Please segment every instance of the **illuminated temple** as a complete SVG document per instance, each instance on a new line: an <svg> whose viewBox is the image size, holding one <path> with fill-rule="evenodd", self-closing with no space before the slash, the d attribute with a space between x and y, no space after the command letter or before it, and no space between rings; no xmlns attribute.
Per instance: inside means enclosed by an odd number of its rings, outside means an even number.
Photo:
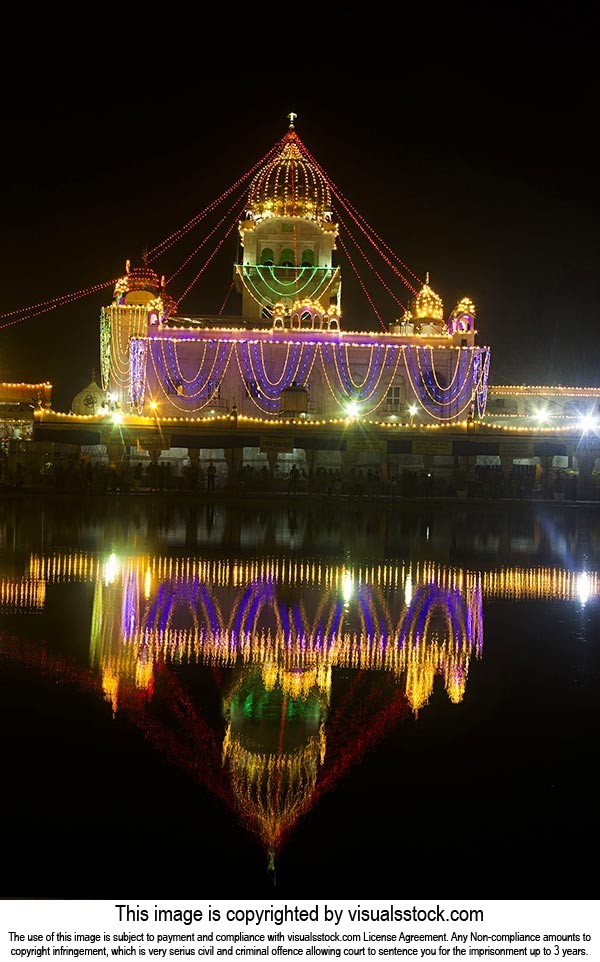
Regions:
<svg viewBox="0 0 600 962"><path fill-rule="evenodd" d="M316 418L380 415L404 416L408 406L414 403L425 420L448 422L485 409L489 348L476 346L475 307L464 297L445 318L442 299L427 282L420 284L397 268L411 294L410 306L384 330L373 334L344 329L341 268L334 263L339 235L328 180L291 126L270 160L254 174L238 229L242 256L234 268L234 281L243 303L241 317L182 317L162 278L149 265L129 269L116 284L112 303L101 312L102 383L124 411L149 416L196 418L237 408L239 415L274 418L286 415Z"/></svg>
<svg viewBox="0 0 600 962"><path fill-rule="evenodd" d="M292 463L312 482L321 472L334 473L344 494L370 472L384 487L408 474L441 479L451 490L465 490L458 481L478 466L494 466L506 485L524 470L533 484L543 476L546 493L559 470L578 475L580 497L594 498L600 446L595 434L600 389L489 386L491 348L477 343L476 306L466 295L448 310L428 274L420 279L370 226L329 177L299 137L291 114L289 129L269 152L202 212L144 256L142 265L126 262L124 274L111 283L112 299L100 311L100 385L93 380L77 397L69 414L43 409L33 411L33 441L72 445L75 461L82 454L121 469L134 461L173 466L178 477L193 469L200 477L211 460L217 465L219 484L234 489L245 468L257 473L266 470L270 480L287 475ZM182 302L231 235L238 234L230 290L218 315L185 314ZM167 280L152 264L236 194L231 207ZM368 300L363 329L349 330L344 315L341 260ZM380 282L394 302L389 316L380 315L367 285ZM187 288L176 291L179 272L199 253L206 259ZM392 276L388 284L371 261L372 246ZM239 315L223 313L232 290L242 305ZM349 249L366 262L365 283ZM15 453L22 461L28 453L22 445ZM33 459L29 474L40 476Z"/></svg>
<svg viewBox="0 0 600 962"><path fill-rule="evenodd" d="M234 283L243 303L240 317L185 317L167 291L165 281L149 266L128 268L115 286L113 302L101 312L101 352L102 386L123 411L139 415L193 419L235 411L241 416L264 418L299 417L310 419L380 415L404 417L413 403L426 421L449 422L485 410L489 349L476 346L475 307L465 296L445 318L441 297L425 282L416 287L416 279L401 276L411 293L410 307L377 334L345 330L343 317L341 268L334 263L339 235L333 212L330 184L292 126L271 157L253 176L238 229L242 256L234 268Z"/></svg>

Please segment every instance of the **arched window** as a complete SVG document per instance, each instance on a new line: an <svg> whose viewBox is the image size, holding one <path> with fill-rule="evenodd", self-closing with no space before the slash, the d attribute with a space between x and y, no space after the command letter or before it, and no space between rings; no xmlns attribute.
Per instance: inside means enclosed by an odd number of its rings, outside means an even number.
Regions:
<svg viewBox="0 0 600 962"><path fill-rule="evenodd" d="M310 267L314 266L314 254L313 250L309 249L305 249L302 253L301 262L301 267Z"/></svg>
<svg viewBox="0 0 600 962"><path fill-rule="evenodd" d="M270 248L266 248L262 250L261 259L261 264L268 266L274 266L274 251Z"/></svg>
<svg viewBox="0 0 600 962"><path fill-rule="evenodd" d="M301 319L301 327L306 328L310 328L312 324L312 313L308 310L304 310L301 314L300 321Z"/></svg>
<svg viewBox="0 0 600 962"><path fill-rule="evenodd" d="M294 258L293 251L288 248L281 250L280 262L280 266L285 267L294 267Z"/></svg>

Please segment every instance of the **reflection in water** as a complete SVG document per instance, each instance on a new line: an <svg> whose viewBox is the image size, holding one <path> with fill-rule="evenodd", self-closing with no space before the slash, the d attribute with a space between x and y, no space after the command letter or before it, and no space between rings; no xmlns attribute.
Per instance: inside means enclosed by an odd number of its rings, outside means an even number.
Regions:
<svg viewBox="0 0 600 962"><path fill-rule="evenodd" d="M92 692L110 704L113 714L128 720L169 763L216 796L261 841L273 878L278 853L300 819L403 719L424 712L437 689L453 706L463 701L473 660L483 656L482 604L488 599L536 599L570 601L582 607L600 595L598 574L555 567L505 567L482 572L428 562L396 564L331 564L309 558L279 556L250 560L181 556L57 551L29 555L24 573L14 571L0 579L0 611L40 614L56 586L83 583L93 589L89 666L82 666L13 635L0 635L0 654L45 677ZM194 689L197 668L208 674L220 712L211 712L206 693Z"/></svg>
<svg viewBox="0 0 600 962"><path fill-rule="evenodd" d="M79 552L30 557L28 578L2 581L0 596L4 606L36 608L43 604L47 583L83 580L94 584L90 655L98 689L111 704L113 713L122 712L172 761L232 806L265 847L272 872L280 846L300 817L403 716L411 711L415 715L428 704L437 678L453 704L463 699L471 660L482 653L482 576L432 564L352 566L280 558L246 561L169 557L95 557ZM220 681L221 727L210 724L174 669L196 664L216 669ZM29 665L64 676L66 665L47 656L39 660L30 648L25 654ZM72 669L70 678L90 686L89 672ZM340 694L332 711L332 688L336 671ZM12 657L24 657L10 645Z"/></svg>
<svg viewBox="0 0 600 962"><path fill-rule="evenodd" d="M600 511L578 506L418 506L321 503L209 505L177 499L23 500L0 504L0 655L7 777L6 822L21 841L20 855L6 868L18 894L31 894L30 866L47 867L41 894L57 893L57 865L76 866L82 850L97 869L97 895L104 895L118 857L120 876L136 885L160 871L165 878L188 880L190 857L220 896L246 896L248 871L255 894L277 867L278 896L332 895L353 897L366 877L373 895L386 896L390 866L403 864L413 884L469 882L475 863L491 884L519 885L513 866L529 859L521 884L536 877L542 893L552 879L580 877L582 856L595 832L592 780L596 746L600 571Z"/></svg>
<svg viewBox="0 0 600 962"><path fill-rule="evenodd" d="M96 570L91 647L92 663L100 668L104 692L116 713L122 703L140 705L139 693L147 695L146 716L157 697L156 670L164 665L196 662L234 670L222 693L222 760L236 810L267 848L270 868L286 835L323 789L319 780L331 788L344 769L362 755L370 738L377 737L409 707L416 714L430 699L436 677L440 677L451 702L458 703L464 694L471 657L480 654L482 641L480 577L433 566L353 568L279 559L253 562L205 562L194 559L127 559L120 563L112 556ZM360 716L363 736L342 752L338 741L350 739L347 714L335 715L336 749L328 753L328 718L334 669L380 673L379 704L373 712L373 694L367 696L368 712L356 712L358 691L351 696L353 727ZM404 589L407 580L413 585L408 603ZM333 766L324 764L332 753Z"/></svg>

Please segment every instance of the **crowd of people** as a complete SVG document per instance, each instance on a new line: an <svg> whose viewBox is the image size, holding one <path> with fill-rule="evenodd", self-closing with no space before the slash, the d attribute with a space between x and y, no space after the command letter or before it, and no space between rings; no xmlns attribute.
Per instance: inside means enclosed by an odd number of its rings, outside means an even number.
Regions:
<svg viewBox="0 0 600 962"><path fill-rule="evenodd" d="M176 492L212 495L220 492L241 496L251 493L278 493L290 495L348 496L358 498L464 498L490 500L501 499L521 500L535 498L577 501L577 475L559 470L539 484L534 474L515 470L506 478L500 466L476 465L467 473L461 468L442 476L424 469L398 468L385 481L374 467L355 467L344 478L339 468L318 466L312 475L294 463L280 472L272 473L266 465L244 464L231 479L223 463L218 467L214 462L188 461L183 468L165 460L143 462L139 460L112 464L102 460L61 458L44 466L37 477L28 476L21 462L10 465L5 455L0 460L0 488L16 490L24 489L91 494L124 494L137 493L168 494Z"/></svg>

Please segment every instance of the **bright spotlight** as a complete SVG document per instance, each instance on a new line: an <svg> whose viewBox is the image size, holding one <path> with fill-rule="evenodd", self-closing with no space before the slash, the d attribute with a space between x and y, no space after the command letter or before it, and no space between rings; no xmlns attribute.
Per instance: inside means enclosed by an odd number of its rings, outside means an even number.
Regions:
<svg viewBox="0 0 600 962"><path fill-rule="evenodd" d="M534 413L534 417L536 421L540 424L547 423L550 419L548 411L546 408L539 408Z"/></svg>
<svg viewBox="0 0 600 962"><path fill-rule="evenodd" d="M577 577L577 594L580 602L583 606L588 601L591 593L590 575L586 572L581 572Z"/></svg>
<svg viewBox="0 0 600 962"><path fill-rule="evenodd" d="M120 563L115 553L112 552L105 564L104 579L106 587L107 586L115 582L120 569Z"/></svg>
<svg viewBox="0 0 600 962"><path fill-rule="evenodd" d="M359 415L359 406L355 401L351 401L346 407L346 412L348 417L355 418Z"/></svg>
<svg viewBox="0 0 600 962"><path fill-rule="evenodd" d="M585 433L597 429L597 421L593 414L587 414L581 416L578 422L578 426L584 434Z"/></svg>
<svg viewBox="0 0 600 962"><path fill-rule="evenodd" d="M121 424L123 421L123 416L121 412L117 411L115 411L112 415L112 422L115 424Z"/></svg>

